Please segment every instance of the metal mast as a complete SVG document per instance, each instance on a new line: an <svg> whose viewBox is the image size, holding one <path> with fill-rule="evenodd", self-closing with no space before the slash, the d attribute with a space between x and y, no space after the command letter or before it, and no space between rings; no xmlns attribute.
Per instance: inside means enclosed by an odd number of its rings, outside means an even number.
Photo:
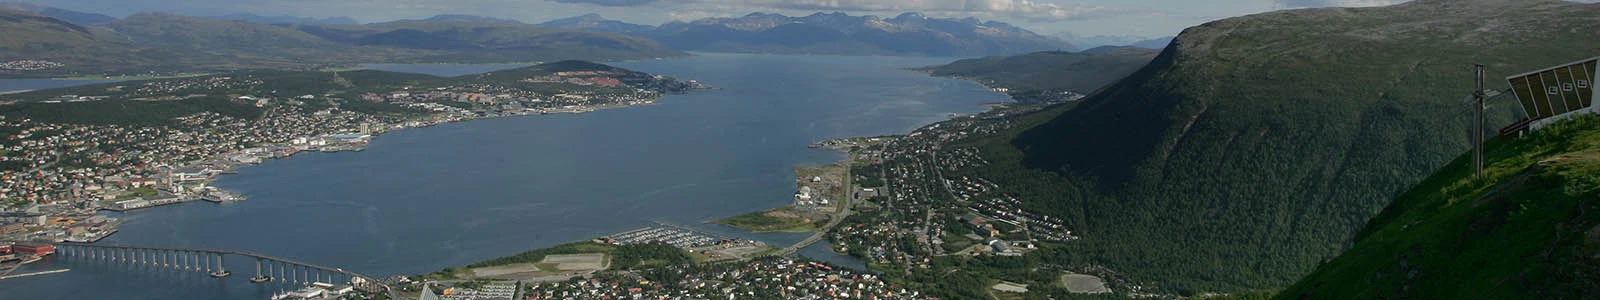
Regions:
<svg viewBox="0 0 1600 300"><path fill-rule="evenodd" d="M1475 64L1476 91L1473 94L1476 101L1476 113L1472 135L1472 139L1474 155L1474 170L1475 178L1480 179L1484 177L1483 173L1484 161L1484 138L1483 136L1485 124L1484 114L1485 106L1485 98L1484 65L1480 64Z"/></svg>

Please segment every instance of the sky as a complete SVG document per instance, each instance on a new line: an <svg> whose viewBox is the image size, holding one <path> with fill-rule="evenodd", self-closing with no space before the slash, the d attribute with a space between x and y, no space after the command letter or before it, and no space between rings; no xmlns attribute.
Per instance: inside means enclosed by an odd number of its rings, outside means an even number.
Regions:
<svg viewBox="0 0 1600 300"><path fill-rule="evenodd" d="M245 13L323 18L345 16L364 23L423 18L439 14L467 14L514 19L531 23L591 13L626 22L654 25L677 20L690 20L708 17L734 17L756 12L779 13L792 16L801 16L819 12L844 12L853 15L869 14L890 17L906 12L920 12L933 17L968 17L1012 23L1042 34L1070 33L1082 36L1105 35L1156 37L1175 35L1184 28L1213 20L1281 9L1339 6L1379 6L1406 2L1402 0L197 0L22 0L36 4L122 17L135 12L158 11L203 16Z"/></svg>

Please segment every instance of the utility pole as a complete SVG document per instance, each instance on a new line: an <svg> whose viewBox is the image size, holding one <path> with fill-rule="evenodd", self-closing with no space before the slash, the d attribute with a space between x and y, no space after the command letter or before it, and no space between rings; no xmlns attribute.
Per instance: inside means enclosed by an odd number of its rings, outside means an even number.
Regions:
<svg viewBox="0 0 1600 300"><path fill-rule="evenodd" d="M1476 114L1474 126L1472 134L1472 139L1474 150L1474 170L1475 178L1480 179L1484 178L1483 172L1484 162L1484 139L1483 135L1484 131L1485 123L1484 113L1485 109L1485 98L1484 65L1480 64L1475 64L1476 91L1473 94L1476 101Z"/></svg>

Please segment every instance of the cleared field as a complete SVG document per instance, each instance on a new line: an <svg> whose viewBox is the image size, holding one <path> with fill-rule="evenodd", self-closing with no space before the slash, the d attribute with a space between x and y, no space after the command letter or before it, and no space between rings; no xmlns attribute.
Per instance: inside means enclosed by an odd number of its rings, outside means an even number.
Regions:
<svg viewBox="0 0 1600 300"><path fill-rule="evenodd" d="M605 261L605 254L597 253L590 253L586 254L547 255L540 264L553 264L556 269L562 271L578 271L597 270L605 268L604 259Z"/></svg>
<svg viewBox="0 0 1600 300"><path fill-rule="evenodd" d="M519 263L469 269L473 278L481 278L510 279L527 280L543 276L555 276L601 270L607 267L605 261L606 256L602 253L590 253L586 254L547 255L540 263Z"/></svg>
<svg viewBox="0 0 1600 300"><path fill-rule="evenodd" d="M1110 293L1111 291L1102 279L1095 276L1080 274L1065 274L1062 278L1064 286L1069 292L1076 293L1091 294Z"/></svg>
<svg viewBox="0 0 1600 300"><path fill-rule="evenodd" d="M1002 282L992 286L992 289L999 291L1011 293L1028 293L1027 285L1009 282Z"/></svg>
<svg viewBox="0 0 1600 300"><path fill-rule="evenodd" d="M518 274L537 272L541 271L537 265L530 263L521 263L490 267L478 268L471 269L472 275L477 278L492 278Z"/></svg>

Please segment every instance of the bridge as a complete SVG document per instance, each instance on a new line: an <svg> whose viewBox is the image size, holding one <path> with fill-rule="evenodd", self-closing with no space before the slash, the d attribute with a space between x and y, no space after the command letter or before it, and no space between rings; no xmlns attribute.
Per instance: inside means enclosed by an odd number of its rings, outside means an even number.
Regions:
<svg viewBox="0 0 1600 300"><path fill-rule="evenodd" d="M349 282L358 290L376 293L389 293L392 300L396 290L378 278L340 268L330 267L245 251L99 244L63 242L54 244L56 255L65 258L80 258L88 260L151 266L186 271L206 272L213 277L222 278L233 274L224 268L224 256L236 256L255 260L255 276L250 278L251 283L264 283L272 281L294 284Z"/></svg>

